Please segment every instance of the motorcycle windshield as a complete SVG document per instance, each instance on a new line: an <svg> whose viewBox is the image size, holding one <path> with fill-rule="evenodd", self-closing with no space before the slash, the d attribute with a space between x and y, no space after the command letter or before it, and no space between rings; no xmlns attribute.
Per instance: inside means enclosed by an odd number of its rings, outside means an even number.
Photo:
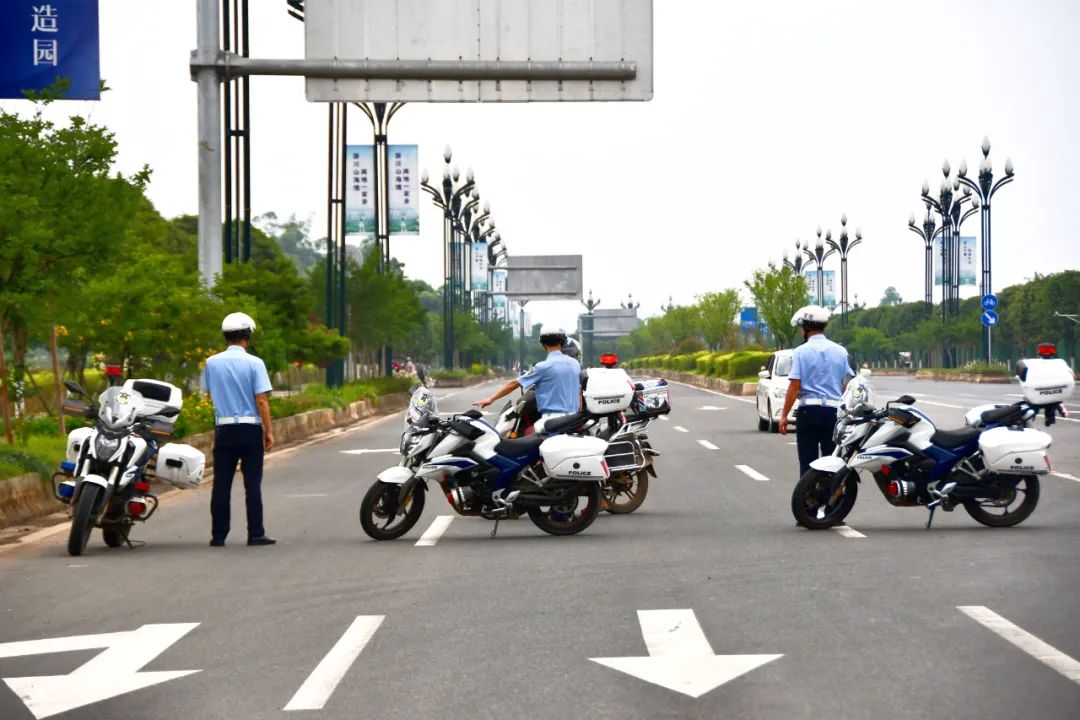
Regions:
<svg viewBox="0 0 1080 720"><path fill-rule="evenodd" d="M406 415L406 426L423 424L430 417L437 416L438 412L436 399L431 390L425 387L421 386L412 395Z"/></svg>
<svg viewBox="0 0 1080 720"><path fill-rule="evenodd" d="M103 427L109 430L117 430L132 425L144 406L144 402L140 393L118 387L111 387L103 393L99 399L99 408L98 419Z"/></svg>

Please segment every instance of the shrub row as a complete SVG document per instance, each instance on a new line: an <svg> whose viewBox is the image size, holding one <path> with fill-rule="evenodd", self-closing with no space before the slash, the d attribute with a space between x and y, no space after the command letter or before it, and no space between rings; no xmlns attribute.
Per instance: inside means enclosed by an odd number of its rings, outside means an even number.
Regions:
<svg viewBox="0 0 1080 720"><path fill-rule="evenodd" d="M716 377L732 380L741 380L754 378L758 372L768 361L773 353L767 351L749 350L741 350L736 352L726 353L716 353L705 351L681 355L662 355L638 358L625 363L626 367L632 369L663 369L681 372L689 372L711 377Z"/></svg>

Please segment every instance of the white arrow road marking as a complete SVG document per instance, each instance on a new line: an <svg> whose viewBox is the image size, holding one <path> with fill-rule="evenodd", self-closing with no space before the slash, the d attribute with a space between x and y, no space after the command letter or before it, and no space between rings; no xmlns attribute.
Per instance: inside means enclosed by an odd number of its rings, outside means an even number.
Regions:
<svg viewBox="0 0 1080 720"><path fill-rule="evenodd" d="M736 465L734 467L751 478L757 481L769 481L769 478L765 476L751 467L746 465Z"/></svg>
<svg viewBox="0 0 1080 720"><path fill-rule="evenodd" d="M451 515L441 515L436 517L429 528L425 531L421 537L415 544L416 547L427 547L434 546L455 518Z"/></svg>
<svg viewBox="0 0 1080 720"><path fill-rule="evenodd" d="M837 526L832 526L831 529L837 532L844 537L853 539L860 538L865 538L866 536L860 532L846 525L839 525Z"/></svg>
<svg viewBox="0 0 1080 720"><path fill-rule="evenodd" d="M195 673L200 670L138 672L143 667L196 627L200 623L177 623L173 624L149 624L132 631L56 638L0 644L0 658L4 658L104 648L102 652L69 674L48 676L4 678L4 682L14 691L38 720L147 687Z"/></svg>
<svg viewBox="0 0 1080 720"><path fill-rule="evenodd" d="M1054 669L1069 679L1080 684L1080 662L1065 654L1007 620L984 606L956 606L959 610L1033 657Z"/></svg>
<svg viewBox="0 0 1080 720"><path fill-rule="evenodd" d="M339 451L343 454L362 455L376 453L399 453L399 448L385 448L383 449L362 449Z"/></svg>
<svg viewBox="0 0 1080 720"><path fill-rule="evenodd" d="M283 709L287 711L302 710L321 710L348 670L378 629L386 616L357 616L350 626L308 677Z"/></svg>
<svg viewBox="0 0 1080 720"><path fill-rule="evenodd" d="M737 655L715 655L692 609L669 609L665 610L638 610L638 617L649 656L645 657L590 658L592 661L677 692L696 698L739 676L779 658L781 654Z"/></svg>
<svg viewBox="0 0 1080 720"><path fill-rule="evenodd" d="M689 432L685 427L679 426L674 426L675 430L680 432L685 433Z"/></svg>
<svg viewBox="0 0 1080 720"><path fill-rule="evenodd" d="M720 449L717 446L706 440L698 440L698 443L703 447L709 450L716 450Z"/></svg>
<svg viewBox="0 0 1080 720"><path fill-rule="evenodd" d="M1051 474L1060 478L1061 478L1077 482L1080 482L1080 478L1067 473L1057 472L1052 472Z"/></svg>

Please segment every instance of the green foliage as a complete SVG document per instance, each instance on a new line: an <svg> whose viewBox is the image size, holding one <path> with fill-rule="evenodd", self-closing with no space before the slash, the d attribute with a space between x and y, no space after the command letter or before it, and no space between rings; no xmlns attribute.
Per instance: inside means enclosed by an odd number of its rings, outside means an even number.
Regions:
<svg viewBox="0 0 1080 720"><path fill-rule="evenodd" d="M697 305L700 318L701 333L705 344L710 348L715 349L732 346L738 331L735 319L741 306L737 290L729 289L721 292L708 292L701 296Z"/></svg>
<svg viewBox="0 0 1080 720"><path fill-rule="evenodd" d="M889 286L885 291L879 305L884 306L900 305L903 301L902 297L894 286Z"/></svg>
<svg viewBox="0 0 1080 720"><path fill-rule="evenodd" d="M744 284L753 296L761 317L765 320L775 337L778 348L788 347L792 344L798 333L798 329L791 326L791 318L798 309L805 305L808 290L806 278L796 275L792 269L785 266L779 269L757 270Z"/></svg>
<svg viewBox="0 0 1080 720"><path fill-rule="evenodd" d="M66 454L66 438L56 435L35 435L30 436L26 445L16 448L6 445L0 437L0 478L16 476L36 472L44 478L49 478L58 468L59 463L63 460Z"/></svg>

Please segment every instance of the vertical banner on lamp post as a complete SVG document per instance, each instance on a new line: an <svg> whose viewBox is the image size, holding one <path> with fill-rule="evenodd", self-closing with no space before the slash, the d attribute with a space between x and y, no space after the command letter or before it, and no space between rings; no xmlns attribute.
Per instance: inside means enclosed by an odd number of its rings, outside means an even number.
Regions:
<svg viewBox="0 0 1080 720"><path fill-rule="evenodd" d="M508 271L504 268L494 268L492 271L492 276L491 280L492 306L495 316L506 319L507 303L507 299L505 294Z"/></svg>
<svg viewBox="0 0 1080 720"><path fill-rule="evenodd" d="M390 203L389 207L390 233L396 235L419 235L418 192L418 145L388 145L388 151L390 192L389 190Z"/></svg>
<svg viewBox="0 0 1080 720"><path fill-rule="evenodd" d="M5 0L0 32L0 98L24 99L23 91L39 91L49 88L60 76L69 81L70 86L60 99L79 100L100 100L99 21L97 0Z"/></svg>
<svg viewBox="0 0 1080 720"><path fill-rule="evenodd" d="M471 290L475 292L484 292L488 291L487 257L487 247L485 242L473 242L472 247Z"/></svg>
<svg viewBox="0 0 1080 720"><path fill-rule="evenodd" d="M977 283L976 252L976 237L960 237L957 249L959 256L959 280L958 285L974 287ZM942 265L943 243L943 238L939 237L935 242L935 247L933 253L933 264L934 286L941 286L943 281Z"/></svg>
<svg viewBox="0 0 1080 720"><path fill-rule="evenodd" d="M810 270L805 272L805 277L807 281L807 304L816 304L818 295L817 286L817 270Z"/></svg>
<svg viewBox="0 0 1080 720"><path fill-rule="evenodd" d="M836 271L830 271L826 270L823 274L824 286L823 298L825 307L832 309L836 307Z"/></svg>

